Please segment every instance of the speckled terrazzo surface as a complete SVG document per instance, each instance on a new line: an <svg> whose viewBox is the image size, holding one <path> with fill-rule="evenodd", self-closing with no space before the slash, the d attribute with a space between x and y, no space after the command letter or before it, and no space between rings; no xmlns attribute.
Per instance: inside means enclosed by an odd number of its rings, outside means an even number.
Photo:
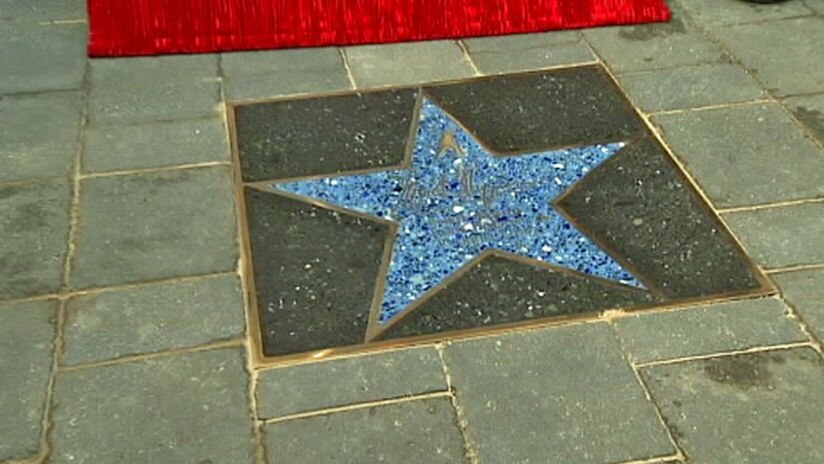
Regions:
<svg viewBox="0 0 824 464"><path fill-rule="evenodd" d="M762 286L746 258L685 181L601 68L588 66L561 71L503 76L428 87L238 105L234 114L242 176L253 185L246 198L254 278L265 353L275 355L354 345L367 341L448 332L615 309L630 309L697 297L756 291ZM475 299L501 282L522 282L526 274L533 283L514 290L513 299ZM725 280L713 277L723 271Z"/></svg>

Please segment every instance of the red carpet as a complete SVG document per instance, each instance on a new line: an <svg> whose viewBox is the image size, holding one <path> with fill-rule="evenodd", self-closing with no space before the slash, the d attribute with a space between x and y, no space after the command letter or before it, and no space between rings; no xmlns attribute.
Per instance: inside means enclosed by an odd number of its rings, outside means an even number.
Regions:
<svg viewBox="0 0 824 464"><path fill-rule="evenodd" d="M345 45L493 35L588 27L601 25L667 21L671 14L663 0L88 0L90 28L89 53L93 56L117 56L207 52L331 45Z"/></svg>

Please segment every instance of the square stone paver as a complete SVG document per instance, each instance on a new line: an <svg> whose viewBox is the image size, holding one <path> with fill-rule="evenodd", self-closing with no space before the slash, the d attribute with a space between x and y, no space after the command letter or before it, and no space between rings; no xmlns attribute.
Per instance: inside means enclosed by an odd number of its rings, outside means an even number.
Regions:
<svg viewBox="0 0 824 464"><path fill-rule="evenodd" d="M456 418L448 397L429 399L313 417L272 424L265 427L267 455L269 464L292 463L395 463L468 464Z"/></svg>
<svg viewBox="0 0 824 464"><path fill-rule="evenodd" d="M740 23L759 22L809 15L811 14L810 9L806 8L802 1L795 1L777 4L764 4L750 3L738 0L730 1L706 0L682 0L678 3L697 23L710 26L721 26ZM816 3L821 0L811 0Z"/></svg>
<svg viewBox="0 0 824 464"><path fill-rule="evenodd" d="M67 364L84 363L175 348L191 347L215 341L242 337L244 330L244 307L237 276L227 275L182 282L149 285L141 287L80 296L72 299L68 302L64 337L65 351L61 361Z"/></svg>
<svg viewBox="0 0 824 464"><path fill-rule="evenodd" d="M0 299L6 299L55 292L60 288L63 275L64 263L68 240L69 212L69 187L65 181L51 181L8 186L0 186L0 230L2 234L0 247Z"/></svg>
<svg viewBox="0 0 824 464"><path fill-rule="evenodd" d="M43 416L53 352L54 325L58 304L56 300L0 305L0 461L25 458L37 454L40 449Z"/></svg>
<svg viewBox="0 0 824 464"><path fill-rule="evenodd" d="M768 268L779 268L799 265L824 263L824 236L821 232L822 218L824 214L824 202L811 203L749 211L725 213L724 218L735 234L739 237L754 259Z"/></svg>
<svg viewBox="0 0 824 464"><path fill-rule="evenodd" d="M676 5L669 2L673 10L673 18L670 22L640 25L585 29L584 34L587 40L592 44L596 51L612 69L619 73L625 72L679 67L707 63L729 62L728 58L721 49L716 46L687 20Z"/></svg>
<svg viewBox="0 0 824 464"><path fill-rule="evenodd" d="M213 55L178 56L108 59L100 59L91 61L90 123L95 124L123 124L213 116L217 116L219 112L220 84L217 75L217 57Z"/></svg>
<svg viewBox="0 0 824 464"><path fill-rule="evenodd" d="M40 21L86 19L86 3L82 0L0 0L0 20L8 19L17 20Z"/></svg>
<svg viewBox="0 0 824 464"><path fill-rule="evenodd" d="M272 97L293 94L342 90L351 88L341 53L336 47L297 49L232 53L223 54L221 64L225 77L226 98L233 100Z"/></svg>
<svg viewBox="0 0 824 464"><path fill-rule="evenodd" d="M824 94L820 95L793 97L786 99L785 102L788 108L794 115L817 139L820 143L824 144Z"/></svg>
<svg viewBox="0 0 824 464"><path fill-rule="evenodd" d="M657 116L652 120L663 129L664 137L717 206L730 207L762 204L824 195L824 157L818 147L776 104L758 104Z"/></svg>
<svg viewBox="0 0 824 464"><path fill-rule="evenodd" d="M3 122L0 126L0 161L3 167L0 171L0 181L18 180L54 176L66 176L70 171L78 150L78 135L82 101L80 93L70 92L28 96L0 96L0 118Z"/></svg>
<svg viewBox="0 0 824 464"><path fill-rule="evenodd" d="M83 169L87 172L95 172L158 167L215 161L226 161L230 158L225 125L220 118L208 118L123 126L97 126L86 131L85 146L83 157Z"/></svg>
<svg viewBox="0 0 824 464"><path fill-rule="evenodd" d="M824 412L824 363L819 353L806 349L767 352L648 367L642 371L654 397L676 439L693 464L724 462L740 464L773 464L777 463L816 464L824 461L824 443L820 440L821 417Z"/></svg>
<svg viewBox="0 0 824 464"><path fill-rule="evenodd" d="M686 68L681 68L621 75L618 80L636 105L648 112L683 109L728 103L733 103L756 100L765 96L758 84L739 67L728 64L717 64Z"/></svg>
<svg viewBox="0 0 824 464"><path fill-rule="evenodd" d="M406 43L384 45L373 45L350 47L344 49L355 82L358 88L394 85L404 85L469 77L475 73L457 43L453 41L432 41L428 42Z"/></svg>
<svg viewBox="0 0 824 464"><path fill-rule="evenodd" d="M288 368L279 368L261 371L258 378L257 396L260 418L270 418L333 407L394 398L415 394L448 390L441 361L436 350L430 347L404 350L317 363Z"/></svg>
<svg viewBox="0 0 824 464"><path fill-rule="evenodd" d="M50 462L57 464L149 462L160 464L199 463L225 463L250 464L254 462L254 447L248 397L248 377L245 370L241 349L224 349L157 358L151 360L78 370L59 374L56 383L52 458Z"/></svg>
<svg viewBox="0 0 824 464"><path fill-rule="evenodd" d="M471 57L479 70L485 74L505 73L540 69L561 66L565 66L595 62L597 59L586 44L580 41L576 42L567 42L541 46L534 46L526 43L521 49L516 42L511 40L504 42L512 45L495 48L489 43L473 46L468 42L467 46Z"/></svg>
<svg viewBox="0 0 824 464"><path fill-rule="evenodd" d="M638 314L615 321L615 328L630 354L631 361L645 362L750 348L754 347L804 341L808 340L796 321L788 317L788 308L777 298L763 298L712 305L700 308L677 310L652 314Z"/></svg>
<svg viewBox="0 0 824 464"><path fill-rule="evenodd" d="M180 276L204 274L232 270L237 258L236 229L229 169L218 167L85 179L81 185L80 217L74 277L74 286L81 288L126 283Z"/></svg>
<svg viewBox="0 0 824 464"><path fill-rule="evenodd" d="M824 339L824 268L819 270L803 271L775 274L773 278L780 289L783 297L799 312L802 319L807 323L819 340Z"/></svg>
<svg viewBox="0 0 824 464"><path fill-rule="evenodd" d="M69 24L42 26L31 23L5 23L0 26L0 93L32 92L51 90L79 89L82 85L87 58L85 48L86 24Z"/></svg>
<svg viewBox="0 0 824 464"><path fill-rule="evenodd" d="M730 50L737 57L764 83L766 87L777 95L783 96L824 91L824 56L821 52L821 44L824 40L824 17L820 16L719 28L715 33Z"/></svg>
<svg viewBox="0 0 824 464"><path fill-rule="evenodd" d="M674 450L664 427L621 351L617 339L606 324L585 324L569 327L538 330L498 337L455 343L447 346L445 355L459 403L464 411L470 437L477 446L481 462L498 463L597 463L639 460L672 454Z"/></svg>

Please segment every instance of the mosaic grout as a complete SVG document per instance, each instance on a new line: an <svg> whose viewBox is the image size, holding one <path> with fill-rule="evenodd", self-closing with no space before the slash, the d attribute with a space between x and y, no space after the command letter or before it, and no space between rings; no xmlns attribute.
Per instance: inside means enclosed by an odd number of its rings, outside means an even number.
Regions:
<svg viewBox="0 0 824 464"><path fill-rule="evenodd" d="M791 200L779 202L747 206L726 208L719 209L718 213L723 214L741 212L757 211L777 208L820 203L824 202L824 197L820 197L816 198L811 198L795 200Z"/></svg>
<svg viewBox="0 0 824 464"><path fill-rule="evenodd" d="M446 381L447 387L451 393L451 403L456 416L458 426L461 436L466 456L471 464L480 464L480 459L477 446L471 437L468 420L464 411L458 400L458 395L453 385L452 376L445 358L445 347L443 343L439 343L434 346L438 354Z"/></svg>
<svg viewBox="0 0 824 464"><path fill-rule="evenodd" d="M464 58L473 70L475 76L482 76L483 74L478 67L471 55L468 47L466 43L462 40L457 40L455 43L461 50Z"/></svg>
<svg viewBox="0 0 824 464"><path fill-rule="evenodd" d="M805 334L818 352L824 355L824 343L816 336L809 323L805 319L797 308L782 294L780 294L780 299L788 309L788 316L796 322L800 328L801 332Z"/></svg>
<svg viewBox="0 0 824 464"><path fill-rule="evenodd" d="M799 272L803 271L824 269L824 263L820 263L818 264L811 264L792 266L787 267L783 268L778 268L768 269L764 271L768 274L774 274L795 272Z"/></svg>
<svg viewBox="0 0 824 464"><path fill-rule="evenodd" d="M707 359L729 357L747 354L775 351L789 350L799 348L812 348L819 351L815 344L809 341L804 342L797 342L781 344L758 346L745 349L689 356L636 363L632 363L634 367L641 369L653 366L674 364Z"/></svg>
<svg viewBox="0 0 824 464"><path fill-rule="evenodd" d="M667 431L667 436L674 449L676 450L676 455L683 457L684 453L677 441L673 432L668 425L664 417L660 407L653 397L649 388L640 373L638 368L630 360L630 353L625 341L620 335L615 325L614 320L606 322L612 335L617 341L622 359L628 364L634 375L648 402L653 406L660 425L664 427Z"/></svg>
<svg viewBox="0 0 824 464"><path fill-rule="evenodd" d="M244 368L248 376L247 384L248 406L255 447L255 458L256 464L267 464L267 456L263 426L263 422L258 419L257 389L259 384L259 372L255 367L256 353L259 349L254 344L253 325L250 316L246 277L244 271L245 267L243 263L244 257L242 231L242 222L238 216L235 221L238 231L235 238L239 252L235 270L230 273L236 276L240 282L243 305L244 337L245 357ZM217 74L220 80L219 84L220 102L226 102L226 96L223 62L223 55L219 54L217 58ZM227 119L226 103L222 105L221 118L226 139L232 141L230 126ZM234 178L237 169L231 161L231 152L230 154L230 170ZM235 193L233 191L233 201L237 201Z"/></svg>
<svg viewBox="0 0 824 464"><path fill-rule="evenodd" d="M683 454L673 454L675 455L670 455L641 460L625 461L616 464L669 464L673 462L681 463L684 456Z"/></svg>
<svg viewBox="0 0 824 464"><path fill-rule="evenodd" d="M261 422L266 425L281 423L289 421L321 416L344 412L359 410L405 403L410 402L437 398L452 397L453 393L450 391L439 391L420 394L410 395L394 398L353 404L311 411L262 420Z"/></svg>
<svg viewBox="0 0 824 464"><path fill-rule="evenodd" d="M86 24L88 21L84 18L80 18L76 19L62 19L42 21L38 22L37 25L42 26L57 26L61 25L82 24Z"/></svg>
<svg viewBox="0 0 824 464"><path fill-rule="evenodd" d="M207 121L222 117L222 115L214 114L210 114L206 115L199 115L188 117L179 117L141 120L109 123L95 123L90 121L88 127L93 129L102 128L125 128L138 127L187 121ZM217 80L222 80L219 76ZM223 106L219 102L218 106Z"/></svg>
<svg viewBox="0 0 824 464"><path fill-rule="evenodd" d="M757 99L748 101L718 104L708 105L689 108L656 111L647 113L650 116L655 116L674 115L699 112L711 110L733 108L763 104L767 104L774 103L774 101L767 99Z"/></svg>
<svg viewBox="0 0 824 464"><path fill-rule="evenodd" d="M22 91L0 92L0 98L21 98L41 96L57 94L78 93L82 91L81 86L76 88L51 89L28 91Z"/></svg>
<svg viewBox="0 0 824 464"><path fill-rule="evenodd" d="M168 357L182 354L216 350L227 348L240 348L246 345L246 337L239 337L237 338L227 339L215 341L200 345L180 348L175 348L153 352L131 355L127 355L115 358L92 362L58 366L57 372L62 373L71 372L93 368L124 364Z"/></svg>
<svg viewBox="0 0 824 464"><path fill-rule="evenodd" d="M357 89L357 85L353 74L351 68L348 57L345 52L344 47L338 47L338 50L350 84L350 89L353 90Z"/></svg>
<svg viewBox="0 0 824 464"><path fill-rule="evenodd" d="M95 295L103 293L125 290L137 289L149 286L197 281L202 279L215 278L237 275L237 271L222 271L213 273L147 280L138 282L77 290L71 290L61 293L52 293L5 300L0 300L3 305L47 300L52 299L64 300L80 296Z"/></svg>
<svg viewBox="0 0 824 464"><path fill-rule="evenodd" d="M231 161L208 161L208 162L181 164L177 165L142 168L123 170L118 170L98 172L89 172L81 173L79 177L81 180L108 177L149 174L163 172L171 172L183 170L207 168L225 166L231 166Z"/></svg>
<svg viewBox="0 0 824 464"><path fill-rule="evenodd" d="M80 193L80 184L79 175L82 169L82 158L85 147L85 129L88 123L89 99L91 83L91 64L86 59L82 85L83 100L77 136L73 166L70 176L70 192L69 221L66 253L64 261L60 288L57 294L61 295L55 321L55 336L53 342L52 361L51 370L46 391L45 405L43 411L43 423L41 447L39 452L44 462L48 462L52 449L52 436L55 426L54 419L52 413L56 403L55 398L55 390L56 380L62 357L65 351L65 328L67 316L67 296L71 287L71 278L77 246L76 242L79 225Z"/></svg>

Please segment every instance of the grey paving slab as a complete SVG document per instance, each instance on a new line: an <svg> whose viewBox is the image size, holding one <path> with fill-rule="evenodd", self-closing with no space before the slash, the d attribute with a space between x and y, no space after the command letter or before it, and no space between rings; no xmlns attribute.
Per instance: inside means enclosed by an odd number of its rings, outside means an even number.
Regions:
<svg viewBox="0 0 824 464"><path fill-rule="evenodd" d="M192 281L148 285L141 287L80 296L70 300L67 306L62 362L69 364L85 363L176 348L192 347L214 341L243 337L244 328L244 305L239 283L236 277L231 275L204 278Z"/></svg>
<svg viewBox="0 0 824 464"><path fill-rule="evenodd" d="M85 179L81 185L80 213L77 250L73 279L75 287L84 288L180 276L205 274L233 269L237 258L236 229L232 196L231 177L228 168L216 167L162 172L140 175L128 175Z"/></svg>
<svg viewBox="0 0 824 464"><path fill-rule="evenodd" d="M596 463L630 461L670 455L675 452L665 430L626 360L621 354L617 339L606 324L584 324L570 327L539 330L499 337L456 343L448 346L445 355L459 402L464 411L470 437L477 445L481 462L500 463Z"/></svg>
<svg viewBox="0 0 824 464"><path fill-rule="evenodd" d="M395 85L404 85L462 78L473 76L474 72L457 43L452 41L432 41L425 42L349 47L344 49L355 83L359 88Z"/></svg>
<svg viewBox="0 0 824 464"><path fill-rule="evenodd" d="M468 463L454 412L448 398L436 398L427 400L413 401L369 409L363 409L272 424L265 428L268 463L414 463L451 464Z"/></svg>
<svg viewBox="0 0 824 464"><path fill-rule="evenodd" d="M678 3L690 16L698 24L710 26L720 26L733 24L769 21L800 16L810 15L811 11L800 1L784 2L777 4L762 4L747 2L739 0L729 1L707 0L683 0ZM812 0L816 2L821 0Z"/></svg>
<svg viewBox="0 0 824 464"><path fill-rule="evenodd" d="M814 464L824 461L824 443L820 440L821 415L824 410L824 364L820 355L811 349L797 349L786 351L776 351L649 367L642 371L655 399L678 442L692 463L733 462L739 464L769 464L788 462L796 464Z"/></svg>
<svg viewBox="0 0 824 464"><path fill-rule="evenodd" d="M674 17L670 22L644 25L587 29L584 33L585 37L611 68L617 72L623 72L669 68L707 63L727 62L729 57L698 30L686 21L678 8L673 5Z"/></svg>
<svg viewBox="0 0 824 464"><path fill-rule="evenodd" d="M479 52L469 48L472 59L480 71L485 74L503 73L534 70L553 67L595 62L597 59L586 44L582 42L573 42L555 44L537 48L515 48L495 50L488 46L482 47Z"/></svg>
<svg viewBox="0 0 824 464"><path fill-rule="evenodd" d="M667 141L717 206L722 207L748 206L824 195L824 184L821 180L824 173L824 157L813 141L776 104L757 104L657 116L652 120L662 128Z"/></svg>
<svg viewBox="0 0 824 464"><path fill-rule="evenodd" d="M217 116L220 97L220 85L217 75L217 57L213 55L176 56L106 59L92 60L91 66L90 119L91 124L122 124L213 116Z"/></svg>
<svg viewBox="0 0 824 464"><path fill-rule="evenodd" d="M788 98L784 102L788 108L803 125L816 137L818 141L824 144L824 94L813 96L804 96Z"/></svg>
<svg viewBox="0 0 824 464"><path fill-rule="evenodd" d="M788 308L777 298L754 299L651 314L637 314L616 321L615 328L626 347L632 361L645 362L745 349L754 347L808 341L797 322L788 317Z"/></svg>
<svg viewBox="0 0 824 464"><path fill-rule="evenodd" d="M40 449L43 416L53 352L54 325L58 304L56 300L0 305L0 461L11 459L22 459L37 454Z"/></svg>
<svg viewBox="0 0 824 464"><path fill-rule="evenodd" d="M766 95L758 84L739 67L728 64L713 65L655 71L622 75L618 78L621 85L636 105L648 112L693 108L697 107L762 99Z"/></svg>
<svg viewBox="0 0 824 464"><path fill-rule="evenodd" d="M260 418L273 418L320 409L399 397L421 393L444 391L448 388L440 359L435 348L426 347L303 365L294 367L265 370L259 373L257 390L258 414Z"/></svg>
<svg viewBox="0 0 824 464"><path fill-rule="evenodd" d="M820 0L801 0L811 10L820 14L824 14L824 3Z"/></svg>
<svg viewBox="0 0 824 464"><path fill-rule="evenodd" d="M779 287L782 295L800 314L802 318L809 326L819 339L824 338L824 268L819 270L803 271L776 274L772 276Z"/></svg>
<svg viewBox="0 0 824 464"><path fill-rule="evenodd" d="M85 51L86 31L86 24L67 24L47 26L41 26L31 23L7 23L0 26L0 93L34 92L48 90L79 89L82 85L87 60Z"/></svg>
<svg viewBox="0 0 824 464"><path fill-rule="evenodd" d="M161 464L194 463L254 463L254 449L248 397L248 381L241 349L225 349L164 357L148 360L66 372L59 375L56 382L52 458L51 463L129 463L148 462Z"/></svg>
<svg viewBox="0 0 824 464"><path fill-rule="evenodd" d="M46 182L0 187L0 229L3 235L0 244L0 299L6 299L55 292L60 288L68 239L69 215L69 187L65 181Z"/></svg>
<svg viewBox="0 0 824 464"><path fill-rule="evenodd" d="M781 96L824 91L824 55L819 47L824 40L824 17L819 16L719 28L714 32L731 51L738 58L775 94Z"/></svg>
<svg viewBox="0 0 824 464"><path fill-rule="evenodd" d="M310 48L285 50L230 53L222 55L221 66L223 70L226 95L230 100L253 99L271 97L302 93L324 92L349 89L351 86L340 51L336 48Z"/></svg>
<svg viewBox="0 0 824 464"><path fill-rule="evenodd" d="M516 34L487 37L471 38L462 40L470 52L506 52L512 50L541 49L554 45L579 41L582 37L580 32L575 30L566 30L562 31L554 31L539 33Z"/></svg>
<svg viewBox="0 0 824 464"><path fill-rule="evenodd" d="M225 125L219 117L206 119L186 120L123 126L102 126L94 127L86 131L83 158L83 168L85 172L96 172L169 166L216 161L229 161L229 150Z"/></svg>
<svg viewBox="0 0 824 464"><path fill-rule="evenodd" d="M17 20L38 21L59 20L86 19L86 3L82 0L0 0L0 20Z"/></svg>
<svg viewBox="0 0 824 464"><path fill-rule="evenodd" d="M778 268L799 265L824 263L824 236L821 232L824 215L824 202L819 202L751 211L731 212L723 216L733 231L742 241L752 257L767 268Z"/></svg>
<svg viewBox="0 0 824 464"><path fill-rule="evenodd" d="M0 96L0 118L3 122L0 126L0 162L4 168L0 172L0 181L17 180L55 176L66 176L70 171L77 153L78 137L82 99L78 92L63 92L28 96Z"/></svg>

